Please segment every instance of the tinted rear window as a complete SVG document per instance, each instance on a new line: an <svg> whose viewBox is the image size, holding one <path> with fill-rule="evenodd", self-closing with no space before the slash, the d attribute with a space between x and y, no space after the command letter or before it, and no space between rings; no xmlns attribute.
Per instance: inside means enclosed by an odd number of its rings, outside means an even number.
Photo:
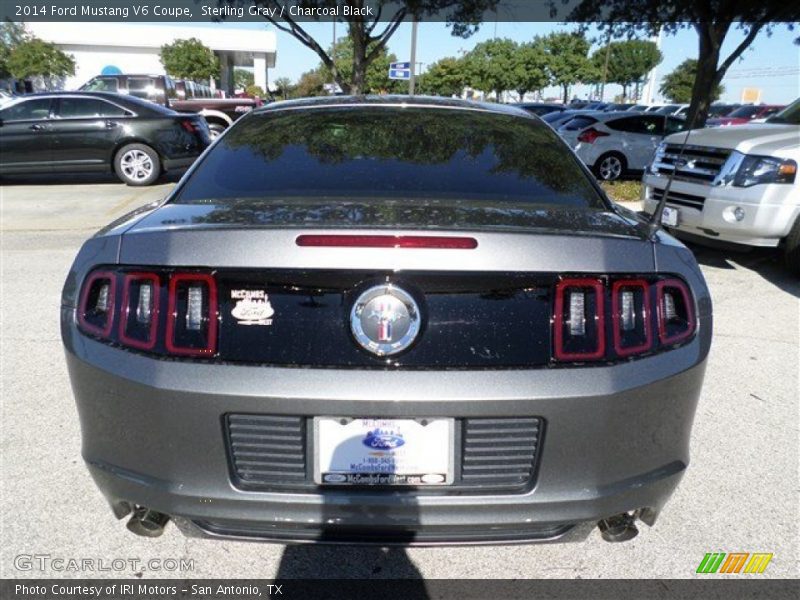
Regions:
<svg viewBox="0 0 800 600"><path fill-rule="evenodd" d="M604 208L604 203L572 155L550 128L533 119L479 111L430 108L362 107L265 112L246 117L217 143L185 184L174 202L185 203L247 198L337 198L425 200L466 200Z"/></svg>
<svg viewBox="0 0 800 600"><path fill-rule="evenodd" d="M563 124L565 125L561 126L566 130L573 131L583 129L597 122L597 119L592 117L586 116L579 116L573 118Z"/></svg>

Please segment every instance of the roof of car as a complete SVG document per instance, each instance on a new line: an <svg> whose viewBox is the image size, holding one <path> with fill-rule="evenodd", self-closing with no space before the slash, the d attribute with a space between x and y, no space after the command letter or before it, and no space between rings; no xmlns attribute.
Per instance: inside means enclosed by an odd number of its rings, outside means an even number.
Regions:
<svg viewBox="0 0 800 600"><path fill-rule="evenodd" d="M353 106L407 106L487 111L496 113L533 118L529 113L515 106L495 103L482 103L453 98L434 97L430 96L386 95L365 95L361 96L328 96L273 102L254 110L254 114L284 110Z"/></svg>

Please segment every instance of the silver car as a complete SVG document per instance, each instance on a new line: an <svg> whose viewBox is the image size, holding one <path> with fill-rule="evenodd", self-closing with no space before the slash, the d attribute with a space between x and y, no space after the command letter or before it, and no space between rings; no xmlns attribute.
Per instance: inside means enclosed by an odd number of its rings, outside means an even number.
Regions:
<svg viewBox="0 0 800 600"><path fill-rule="evenodd" d="M639 519L652 526L689 464L689 439L711 340L712 316L710 295L691 252L670 236L610 202L582 164L541 120L518 109L453 100L385 96L377 98L323 98L271 104L242 118L211 146L162 204L143 208L112 224L86 242L71 268L63 290L61 317L67 363L81 421L84 459L117 518L129 516L128 527L136 534L158 536L170 520L188 535L251 540L422 544L512 542L583 539L596 525L610 542L631 539Z"/></svg>
<svg viewBox="0 0 800 600"><path fill-rule="evenodd" d="M631 113L626 111L608 113L595 113L579 115L561 125L557 130L560 135L599 179L610 181L617 180L631 171L643 171L650 163L664 136L683 130L686 122L679 118L656 114Z"/></svg>

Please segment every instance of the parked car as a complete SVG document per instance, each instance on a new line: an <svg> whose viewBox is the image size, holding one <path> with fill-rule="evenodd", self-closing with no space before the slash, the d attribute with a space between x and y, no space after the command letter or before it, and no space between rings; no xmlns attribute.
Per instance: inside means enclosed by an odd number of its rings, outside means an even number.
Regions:
<svg viewBox="0 0 800 600"><path fill-rule="evenodd" d="M593 172L601 180L613 181L622 177L632 171L642 171L647 167L664 136L685 129L685 121L680 118L657 114L638 113L632 114L626 111L611 113L596 113L580 115L562 125L558 130L559 134Z"/></svg>
<svg viewBox="0 0 800 600"><path fill-rule="evenodd" d="M518 103L513 105L526 111L539 116L555 113L560 113L566 110L565 105L546 103Z"/></svg>
<svg viewBox="0 0 800 600"><path fill-rule="evenodd" d="M687 134L668 137L659 148L644 179L642 196L646 211L652 213L663 194L668 176L676 171L667 200L667 224L676 235L691 241L713 245L721 242L742 247L777 247L782 249L787 267L800 276L800 178L796 175L800 160L800 99L762 124L723 128L691 130L687 146L681 156L680 148Z"/></svg>
<svg viewBox="0 0 800 600"><path fill-rule="evenodd" d="M646 220L611 203L576 157L540 119L512 107L419 97L322 97L271 104L244 117L216 142L163 203L130 216L84 243L67 277L61 302L62 338L81 423L83 459L118 519L130 514L130 530L157 536L170 518L185 532L214 538L404 544L578 540L597 527L612 542L632 538L637 518L652 525L688 466L690 432L711 341L712 313L709 292L691 252L665 233L652 236Z"/></svg>
<svg viewBox="0 0 800 600"><path fill-rule="evenodd" d="M626 111L636 106L634 103L612 103L603 108L603 112L611 112Z"/></svg>
<svg viewBox="0 0 800 600"><path fill-rule="evenodd" d="M650 107L650 105L644 104L635 104L627 109L627 111L632 112L646 112Z"/></svg>
<svg viewBox="0 0 800 600"><path fill-rule="evenodd" d="M719 117L723 117L728 115L735 110L741 107L741 104L723 104L712 104L709 108L708 113L709 117L715 118Z"/></svg>
<svg viewBox="0 0 800 600"><path fill-rule="evenodd" d="M747 105L739 108L730 113L726 116L707 120L706 127L714 127L738 125L762 121L784 109L784 105Z"/></svg>
<svg viewBox="0 0 800 600"><path fill-rule="evenodd" d="M587 110L567 110L560 113L549 113L541 118L556 131L562 125L578 115L591 114L599 111Z"/></svg>
<svg viewBox="0 0 800 600"><path fill-rule="evenodd" d="M244 114L263 104L263 99L246 97L223 98L207 86L193 82L180 80L176 81L165 75L131 74L103 75L92 78L79 89L86 91L103 91L131 95L149 100L181 112L190 112L200 114L207 121L212 139L219 135L236 120Z"/></svg>
<svg viewBox="0 0 800 600"><path fill-rule="evenodd" d="M689 108L689 104L670 104L659 107L656 111L652 111L658 114L677 116L682 116L686 114Z"/></svg>
<svg viewBox="0 0 800 600"><path fill-rule="evenodd" d="M210 143L208 128L201 116L182 114L135 97L109 93L57 92L28 95L18 98L0 108L0 174L107 171L114 171L123 182L136 186L153 184L162 172L189 166Z"/></svg>

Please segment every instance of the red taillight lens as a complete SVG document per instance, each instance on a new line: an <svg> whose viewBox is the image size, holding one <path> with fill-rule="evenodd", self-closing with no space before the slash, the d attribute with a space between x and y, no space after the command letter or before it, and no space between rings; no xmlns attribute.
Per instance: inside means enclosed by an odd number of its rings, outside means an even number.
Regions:
<svg viewBox="0 0 800 600"><path fill-rule="evenodd" d="M694 333L696 324L692 299L686 284L677 279L668 279L657 282L656 287L659 338L662 345L675 344L685 340Z"/></svg>
<svg viewBox="0 0 800 600"><path fill-rule="evenodd" d="M583 278L579 279L563 279L556 285L554 319L554 354L557 361L573 361L596 360L603 358L605 354L605 324L604 287L600 279Z"/></svg>
<svg viewBox="0 0 800 600"><path fill-rule="evenodd" d="M96 271L90 275L84 283L78 311L78 321L81 328L86 332L104 338L108 338L112 331L116 305L116 275L109 271Z"/></svg>
<svg viewBox="0 0 800 600"><path fill-rule="evenodd" d="M184 119L179 122L185 131L193 134L198 132L201 130L201 126L193 120L189 119Z"/></svg>
<svg viewBox="0 0 800 600"><path fill-rule="evenodd" d="M602 137L609 136L609 133L597 130L593 128L589 128L584 131L578 136L577 140L581 142L592 144L597 138Z"/></svg>
<svg viewBox="0 0 800 600"><path fill-rule="evenodd" d="M119 327L119 338L121 343L138 349L149 350L153 349L156 343L160 312L160 280L158 274L147 272L136 272L124 274Z"/></svg>
<svg viewBox="0 0 800 600"><path fill-rule="evenodd" d="M475 249L478 245L477 240L470 237L379 235L301 235L296 238L296 245L303 247L346 247L379 248L432 249Z"/></svg>
<svg viewBox="0 0 800 600"><path fill-rule="evenodd" d="M652 332L649 283L642 279L632 279L628 280L617 280L612 285L612 319L614 347L616 354L623 357L648 351L652 346Z"/></svg>
<svg viewBox="0 0 800 600"><path fill-rule="evenodd" d="M169 302L167 318L165 343L167 351L172 354L188 356L212 356L216 351L217 325L218 314L216 282L212 276L203 274L172 274L169 283Z"/></svg>

